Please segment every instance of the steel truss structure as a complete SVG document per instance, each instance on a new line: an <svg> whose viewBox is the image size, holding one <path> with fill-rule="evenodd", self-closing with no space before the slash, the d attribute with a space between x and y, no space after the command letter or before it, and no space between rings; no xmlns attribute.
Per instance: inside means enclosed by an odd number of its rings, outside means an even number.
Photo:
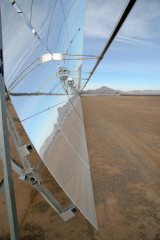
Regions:
<svg viewBox="0 0 160 240"><path fill-rule="evenodd" d="M22 141L19 135L18 131L14 122L18 120L13 118L7 106L7 104L5 104L6 119L0 122L1 128L2 129L3 129L6 134L8 131L16 150L22 165L22 168L19 163L9 157L7 161L11 163L11 168L18 174L20 179L31 184L44 198L57 213L64 221L66 221L73 217L78 210L75 205L71 202L69 206L65 208L60 204L52 194L45 186L42 182L42 179L39 173L43 165L43 163L41 159L37 167L37 168L32 164L27 156L34 150L34 148L31 143L30 143L23 145ZM0 192L1 194L5 187L6 188L5 184L5 179L2 179L0 183ZM5 150L9 152L9 148L8 144L3 146L2 147L2 143L0 143L0 148ZM6 97L7 102L8 101L10 97ZM11 216L9 212L9 214L9 219ZM15 220L15 216L13 220L14 222ZM4 163L4 160L1 161ZM1 87L1 91L2 93L2 89ZM14 238L12 239L16 239L18 238Z"/></svg>

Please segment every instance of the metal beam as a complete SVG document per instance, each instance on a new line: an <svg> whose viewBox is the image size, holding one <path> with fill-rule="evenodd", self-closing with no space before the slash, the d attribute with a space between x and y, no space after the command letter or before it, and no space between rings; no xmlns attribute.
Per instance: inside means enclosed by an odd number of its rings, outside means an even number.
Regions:
<svg viewBox="0 0 160 240"><path fill-rule="evenodd" d="M63 209L61 205L53 196L48 190L42 183L37 182L37 183L32 186L37 189L39 192L46 200L54 209L58 214L61 214L63 211Z"/></svg>
<svg viewBox="0 0 160 240"><path fill-rule="evenodd" d="M3 192L4 188L4 179L2 179L0 183L0 194Z"/></svg>
<svg viewBox="0 0 160 240"><path fill-rule="evenodd" d="M17 152L20 160L26 173L27 175L27 173L31 173L32 171L32 167L26 156L30 153L27 149L25 145L23 145L22 141L19 135L15 125L14 121L11 116L9 111L8 108L6 108L8 121L8 127L9 133L11 137L12 141L13 142Z"/></svg>
<svg viewBox="0 0 160 240"><path fill-rule="evenodd" d="M70 204L65 210L62 206L56 199L41 182L36 182L36 183L32 185L32 186L38 190L38 191L45 199L58 214L64 221L66 221L75 216L74 211L71 210L76 209L77 212L76 206L72 203L72 205Z"/></svg>
<svg viewBox="0 0 160 240"><path fill-rule="evenodd" d="M10 230L11 240L19 240L19 236L18 223L15 198L14 190L12 172L10 156L9 145L8 131L7 124L6 108L5 91L5 87L3 73L3 68L2 39L2 35L1 14L1 8L0 10L0 54L1 52L0 61L1 61L0 66L0 130L1 128L0 135L0 148L2 161L3 169L4 184L6 199L8 215L9 224Z"/></svg>
<svg viewBox="0 0 160 240"><path fill-rule="evenodd" d="M82 92L83 90L92 76L99 64L103 58L105 54L109 48L110 46L117 34L127 17L130 12L136 1L137 0L130 0L125 9L120 19L114 29L110 37L105 46L98 59L89 76L83 88L82 87Z"/></svg>
<svg viewBox="0 0 160 240"><path fill-rule="evenodd" d="M44 164L42 160L40 160L36 169L37 172L39 173L41 170Z"/></svg>
<svg viewBox="0 0 160 240"><path fill-rule="evenodd" d="M49 96L55 96L59 95L57 96L66 95L68 94L64 94L62 93L63 94L59 93L61 94L55 93L41 93L39 92L25 93L20 92L22 93L14 93L10 92L9 95L18 97L19 96L40 96L44 95Z"/></svg>
<svg viewBox="0 0 160 240"><path fill-rule="evenodd" d="M24 175L25 177L25 173L22 167L13 159L11 159L11 162L12 168L17 174L21 176Z"/></svg>

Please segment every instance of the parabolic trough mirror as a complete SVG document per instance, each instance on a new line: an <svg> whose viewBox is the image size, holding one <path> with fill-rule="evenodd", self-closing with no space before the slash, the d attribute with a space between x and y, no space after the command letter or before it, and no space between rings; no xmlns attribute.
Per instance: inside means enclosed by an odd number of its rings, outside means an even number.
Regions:
<svg viewBox="0 0 160 240"><path fill-rule="evenodd" d="M86 218L90 221L93 226L97 227L94 201L90 171L82 111L81 102L78 92L81 86L81 71L82 59L77 55L82 55L83 45L83 30L85 7L85 0L59 0L35 1L29 0L25 1L19 0L15 1L3 0L1 4L4 58L5 83L13 104L22 123L30 139L41 158L53 176L64 191ZM59 54L54 53L62 53L65 55Z"/></svg>

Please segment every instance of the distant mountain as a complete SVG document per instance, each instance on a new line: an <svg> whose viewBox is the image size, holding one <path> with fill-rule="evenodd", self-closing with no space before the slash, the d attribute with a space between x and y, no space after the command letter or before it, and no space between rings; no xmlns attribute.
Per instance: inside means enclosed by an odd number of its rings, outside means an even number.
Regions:
<svg viewBox="0 0 160 240"><path fill-rule="evenodd" d="M58 132L60 131L63 124L65 120L65 119L69 114L72 109L73 108L72 104L73 104L74 105L76 101L76 97L74 96L69 99L73 102L72 103L69 101L61 107L57 108L58 115L56 123L54 125L53 130L50 135L46 138L43 144L40 149L40 154L41 158L44 158L47 151L49 147L53 142Z"/></svg>
<svg viewBox="0 0 160 240"><path fill-rule="evenodd" d="M134 95L160 95L160 90L139 90L127 91L115 90L111 88L105 87L107 86L101 86L103 87L93 90L89 90L83 91L83 94L115 94L120 93L118 94L127 95L129 94Z"/></svg>
<svg viewBox="0 0 160 240"><path fill-rule="evenodd" d="M132 94L135 95L133 94L138 95L160 95L160 90L135 90L133 91L128 91L127 93Z"/></svg>
<svg viewBox="0 0 160 240"><path fill-rule="evenodd" d="M113 89L109 88L105 86L102 86L101 88L93 90L89 90L83 91L83 94L116 94L117 91Z"/></svg>

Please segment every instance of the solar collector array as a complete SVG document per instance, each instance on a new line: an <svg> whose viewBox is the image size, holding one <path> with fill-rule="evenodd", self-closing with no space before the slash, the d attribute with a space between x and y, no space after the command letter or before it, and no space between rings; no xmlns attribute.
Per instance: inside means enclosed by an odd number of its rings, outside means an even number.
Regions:
<svg viewBox="0 0 160 240"><path fill-rule="evenodd" d="M56 77L43 89L46 93L53 89L61 94L66 94L59 96L29 96L17 97L11 96L12 101L20 119L21 120L28 118L29 116L36 115L22 123L27 133L40 156L53 176L69 197L92 224L97 228L94 202L90 172L87 148L80 97L76 94L73 96L69 94L67 95L58 77ZM82 54L83 46L83 29L85 1L76 0L64 1L24 1L20 0L16 1L17 4L22 11L26 18L33 27L40 37L40 39L36 38L22 18L15 10L13 6L7 1L2 0L2 14L3 30L5 81L7 89L15 79L23 70L27 66L33 61L46 53L47 48L52 54L56 52L71 54ZM77 90L80 86L80 75L82 60L67 60L65 61L51 61L40 65L23 78L12 90L12 92L26 92L30 93L38 90L45 81L58 71L59 66L68 68L71 72L71 76L75 81ZM52 105L57 105L56 107L49 109ZM39 112L42 114L34 115ZM46 109L49 111L42 111Z"/></svg>

